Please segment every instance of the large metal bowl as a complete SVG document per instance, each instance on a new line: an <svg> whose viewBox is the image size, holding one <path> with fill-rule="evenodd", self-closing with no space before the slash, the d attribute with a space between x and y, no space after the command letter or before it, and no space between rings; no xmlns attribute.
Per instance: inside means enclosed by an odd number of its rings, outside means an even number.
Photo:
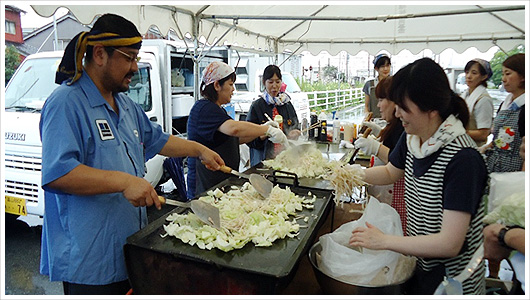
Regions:
<svg viewBox="0 0 530 300"><path fill-rule="evenodd" d="M309 259L318 282L324 294L338 294L343 295L347 294L349 295L353 294L360 295L384 295L401 294L401 286L402 282L393 285L379 286L356 285L344 282L338 279L332 277L324 273L318 266L316 257L322 250L321 242L316 242L311 248L309 252Z"/></svg>

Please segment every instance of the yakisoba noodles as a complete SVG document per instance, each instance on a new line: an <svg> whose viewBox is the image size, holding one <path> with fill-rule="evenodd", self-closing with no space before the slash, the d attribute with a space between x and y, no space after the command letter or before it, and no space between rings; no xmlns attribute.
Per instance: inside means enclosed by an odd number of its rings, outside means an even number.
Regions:
<svg viewBox="0 0 530 300"><path fill-rule="evenodd" d="M335 166L328 174L326 178L334 188L335 200L336 204L338 204L342 195L346 195L346 196L350 197L354 194L354 189L367 183L363 181L364 173L360 165L356 164L352 165L347 164L345 165Z"/></svg>

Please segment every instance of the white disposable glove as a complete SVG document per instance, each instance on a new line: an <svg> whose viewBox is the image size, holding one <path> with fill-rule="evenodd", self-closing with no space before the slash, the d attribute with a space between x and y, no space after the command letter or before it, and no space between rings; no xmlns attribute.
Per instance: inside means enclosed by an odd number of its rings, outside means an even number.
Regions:
<svg viewBox="0 0 530 300"><path fill-rule="evenodd" d="M361 137L356 140L354 144L356 148L358 148L362 150L366 155L377 155L381 143L374 139L372 135L367 138Z"/></svg>
<svg viewBox="0 0 530 300"><path fill-rule="evenodd" d="M279 128L279 126L278 122L272 121L266 121L268 122L264 123L264 125L271 126L277 128Z"/></svg>
<svg viewBox="0 0 530 300"><path fill-rule="evenodd" d="M282 144L283 145L287 145L288 143L287 137L286 136L283 132L283 131L279 129L272 126L269 126L269 127L266 133L266 136L269 137L269 140L274 143Z"/></svg>
<svg viewBox="0 0 530 300"><path fill-rule="evenodd" d="M373 122L365 121L363 121L362 124L362 126L365 126L371 129L372 129L372 134L376 136L378 136L382 129L382 127L377 124Z"/></svg>

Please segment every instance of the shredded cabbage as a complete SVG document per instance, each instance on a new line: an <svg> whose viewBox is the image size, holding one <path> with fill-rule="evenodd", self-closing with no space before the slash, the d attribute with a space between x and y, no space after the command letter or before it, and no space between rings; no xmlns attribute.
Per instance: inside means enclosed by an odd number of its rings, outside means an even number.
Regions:
<svg viewBox="0 0 530 300"><path fill-rule="evenodd" d="M295 216L297 211L301 211L305 208L312 209L317 196L309 199L295 195L287 186L284 190L278 186L274 187L269 197L265 200L247 181L240 189L233 186L225 193L218 189L208 192L208 196L199 197L199 200L209 203L219 208L221 221L221 230L202 223L194 213L184 214L173 213L167 217L168 225L163 225L166 235L173 236L190 245L196 245L201 249L208 249L217 248L226 252L244 247L247 243L251 242L258 246L271 246L274 240L298 236L300 226L295 220L291 221L289 216Z"/></svg>
<svg viewBox="0 0 530 300"><path fill-rule="evenodd" d="M289 149L283 151L271 160L263 160L264 167L265 166L275 170L280 170L297 174L300 177L321 177L336 165L342 165L342 162L333 160L328 162L327 158L324 158L321 151L317 149L316 145L313 144L301 153L296 147L287 148Z"/></svg>
<svg viewBox="0 0 530 300"><path fill-rule="evenodd" d="M335 198L335 203L338 205L343 198L340 196L344 195L350 198L354 193L356 188L366 184L363 179L364 173L361 166L357 164L351 165L347 164L345 165L337 165L327 174L326 179L329 180L334 189Z"/></svg>
<svg viewBox="0 0 530 300"><path fill-rule="evenodd" d="M507 197L502 201L500 205L496 207L493 211L484 217L483 222L487 224L490 224L498 222L503 224L509 226L517 225L523 227L525 226L525 196L524 191L522 192L515 193Z"/></svg>

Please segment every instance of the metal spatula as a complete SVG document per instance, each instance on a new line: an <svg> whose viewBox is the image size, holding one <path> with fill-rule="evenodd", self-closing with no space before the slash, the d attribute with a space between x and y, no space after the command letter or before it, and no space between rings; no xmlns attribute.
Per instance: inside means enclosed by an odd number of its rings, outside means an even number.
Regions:
<svg viewBox="0 0 530 300"><path fill-rule="evenodd" d="M259 194L265 198L268 198L273 188L273 183L262 176L257 174L250 174L250 182Z"/></svg>
<svg viewBox="0 0 530 300"><path fill-rule="evenodd" d="M200 200L193 200L189 202L183 202L172 199L166 198L159 196L159 199L162 204L167 204L186 208L190 208L201 221L206 224L214 227L218 229L222 228L221 227L220 222L220 214L218 208L210 204Z"/></svg>

